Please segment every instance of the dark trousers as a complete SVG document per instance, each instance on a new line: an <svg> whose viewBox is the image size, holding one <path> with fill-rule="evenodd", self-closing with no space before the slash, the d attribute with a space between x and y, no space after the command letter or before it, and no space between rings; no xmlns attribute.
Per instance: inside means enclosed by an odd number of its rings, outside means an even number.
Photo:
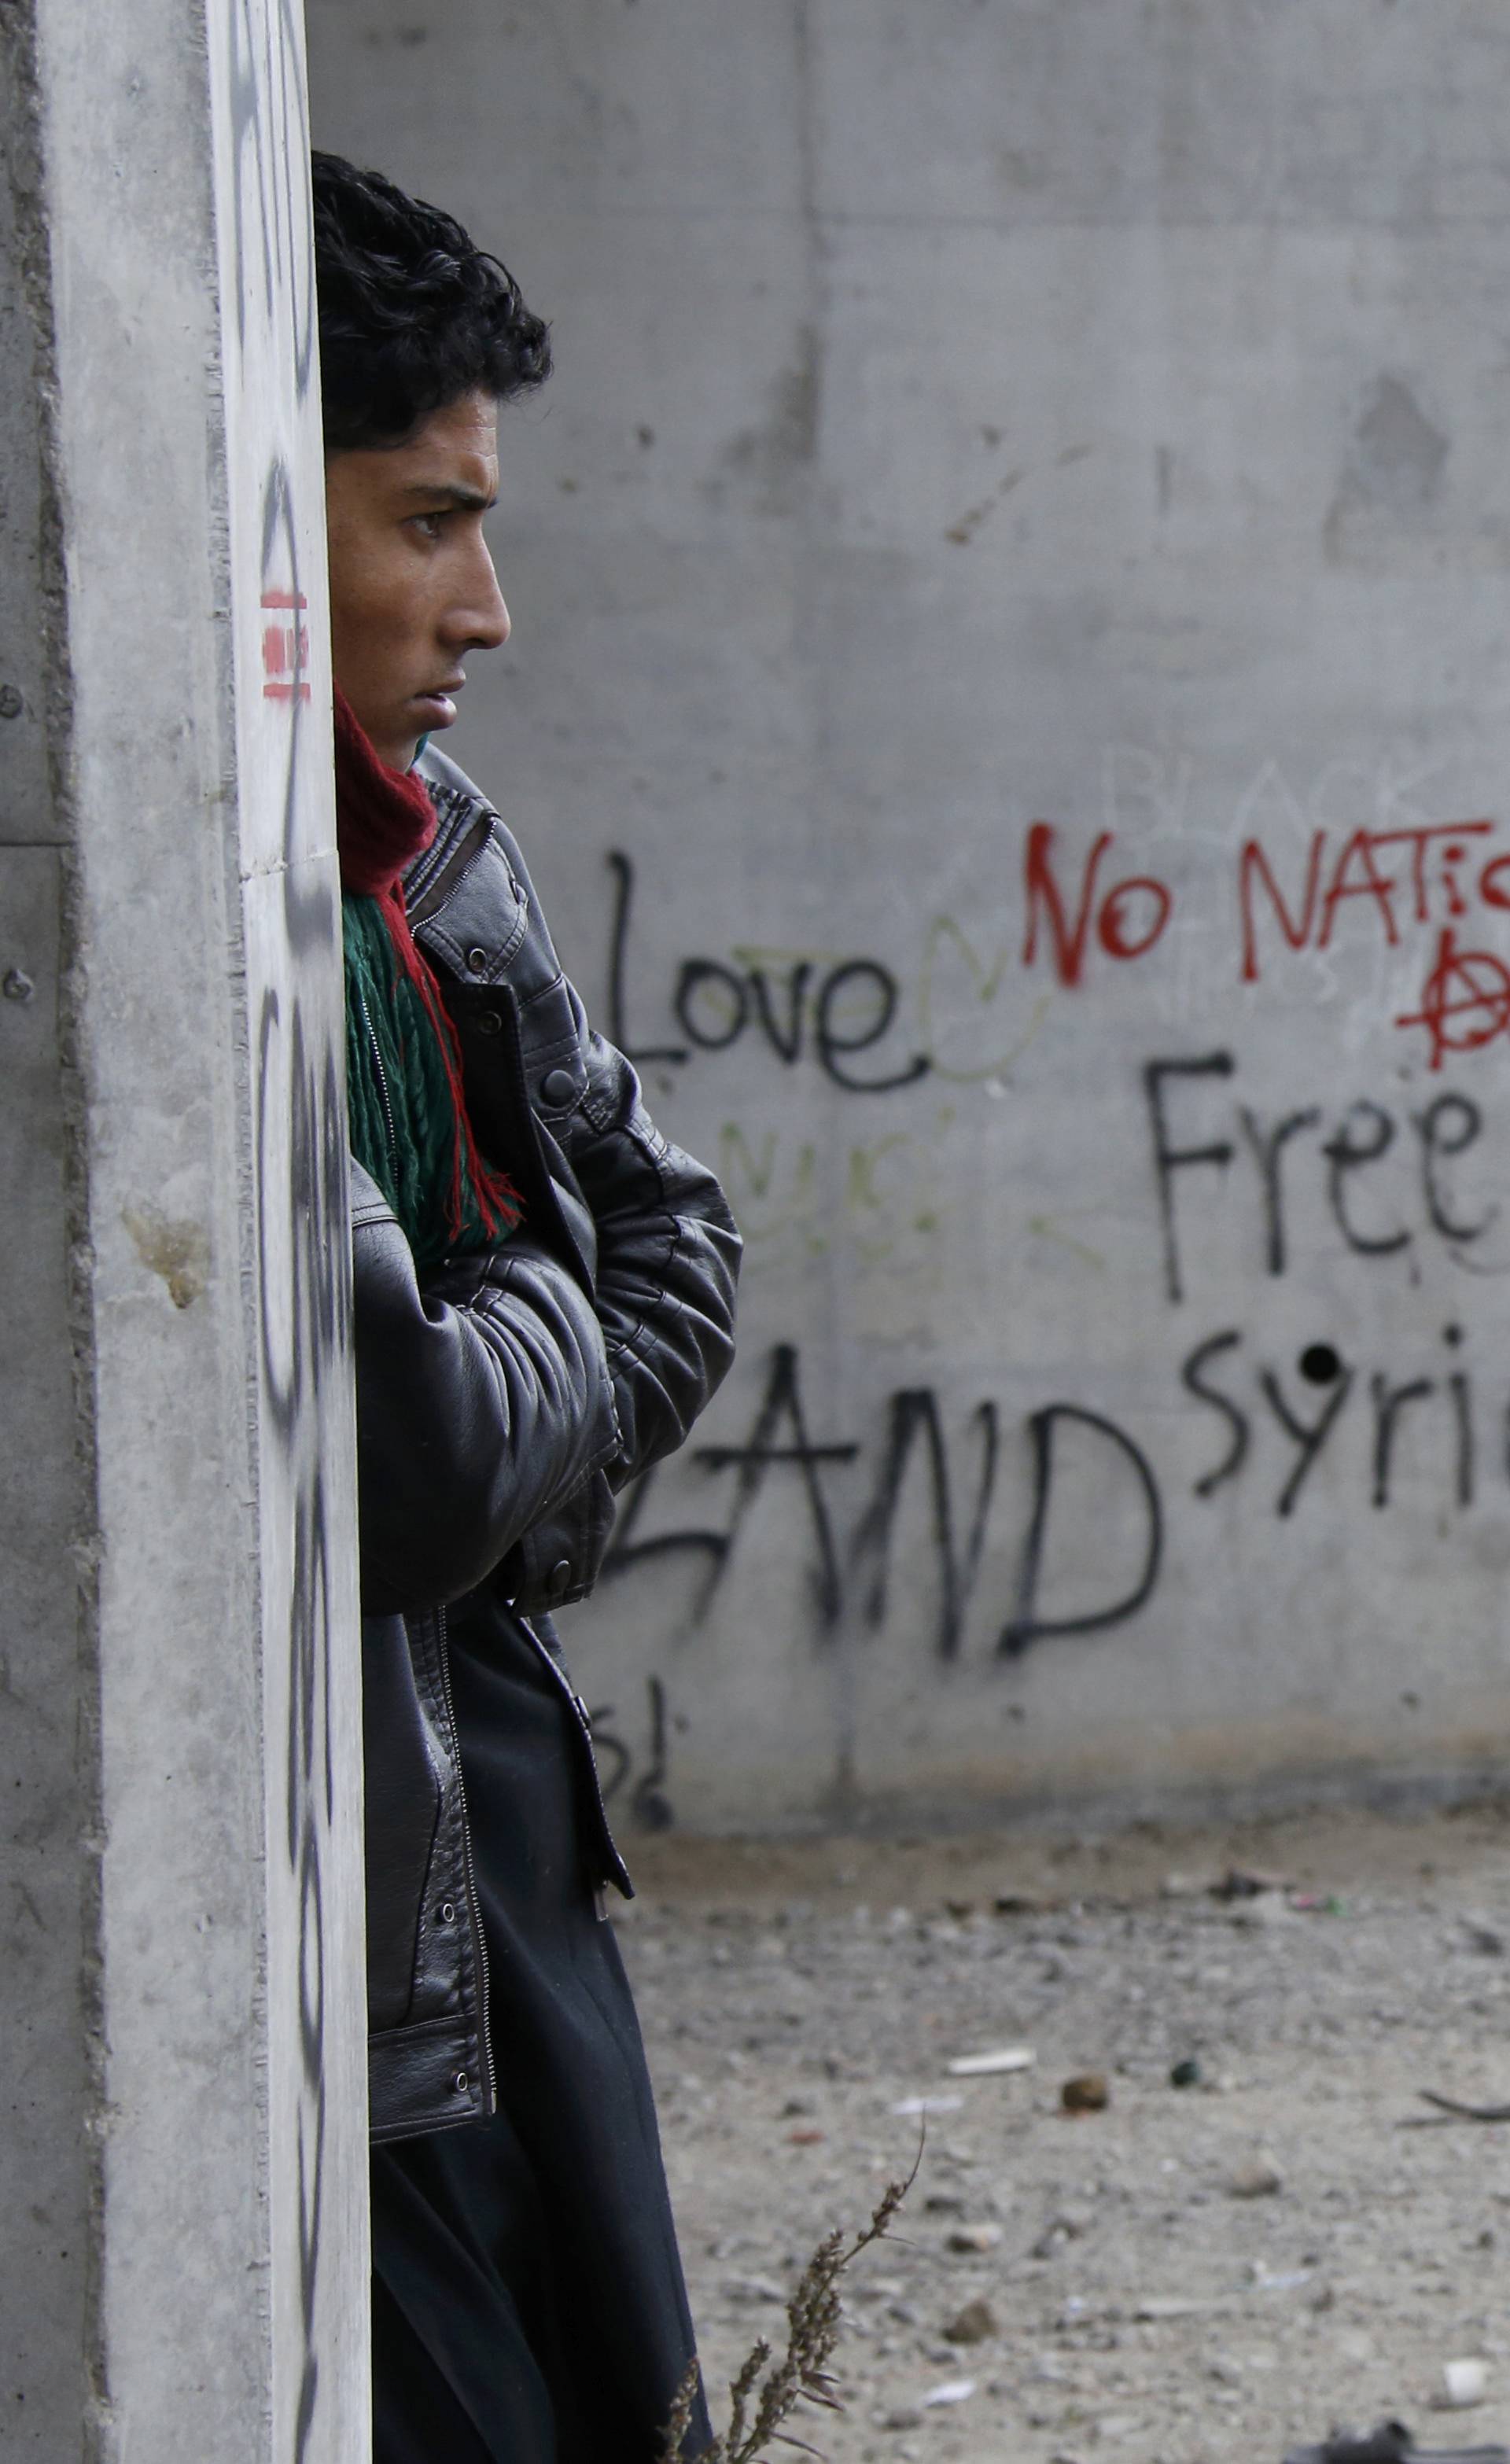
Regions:
<svg viewBox="0 0 1510 2464"><path fill-rule="evenodd" d="M598 1918L581 1848L585 1833L566 1709L528 1643L503 1610L472 1603L451 1621L453 1687L491 1973L490 2006L500 2110L492 2121L375 2150L372 2167L375 2464L653 2464L693 2341L640 2033L611 1926ZM706 2421L688 2452L707 2441Z"/></svg>

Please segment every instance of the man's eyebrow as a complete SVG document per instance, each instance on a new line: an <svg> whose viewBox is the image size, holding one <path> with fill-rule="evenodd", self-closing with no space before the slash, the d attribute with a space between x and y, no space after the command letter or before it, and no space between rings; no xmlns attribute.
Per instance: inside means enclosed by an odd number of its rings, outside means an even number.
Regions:
<svg viewBox="0 0 1510 2464"><path fill-rule="evenodd" d="M432 506L438 498L461 510L486 512L492 509L497 501L496 495L471 488L461 483L447 481L415 482L405 487L401 493L405 499L424 500Z"/></svg>

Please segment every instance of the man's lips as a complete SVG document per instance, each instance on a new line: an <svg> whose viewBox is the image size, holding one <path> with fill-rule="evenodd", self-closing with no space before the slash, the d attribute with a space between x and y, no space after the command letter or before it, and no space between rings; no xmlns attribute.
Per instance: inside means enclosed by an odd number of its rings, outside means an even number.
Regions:
<svg viewBox="0 0 1510 2464"><path fill-rule="evenodd" d="M463 687L466 681L464 676L459 676L444 684L421 693L414 697L416 704L427 714L433 727L444 727L451 724L456 715L454 696Z"/></svg>

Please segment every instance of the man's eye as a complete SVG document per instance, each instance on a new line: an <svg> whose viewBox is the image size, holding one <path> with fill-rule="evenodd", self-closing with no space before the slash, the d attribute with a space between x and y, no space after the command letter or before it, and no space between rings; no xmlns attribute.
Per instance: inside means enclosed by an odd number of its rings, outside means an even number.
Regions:
<svg viewBox="0 0 1510 2464"><path fill-rule="evenodd" d="M437 511L412 517L412 524L426 539L437 542L442 535L443 512Z"/></svg>

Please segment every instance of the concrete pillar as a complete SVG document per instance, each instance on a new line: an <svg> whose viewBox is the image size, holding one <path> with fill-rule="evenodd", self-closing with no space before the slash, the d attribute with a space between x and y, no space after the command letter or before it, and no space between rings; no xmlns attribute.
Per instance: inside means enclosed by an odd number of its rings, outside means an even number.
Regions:
<svg viewBox="0 0 1510 2464"><path fill-rule="evenodd" d="M339 957L302 44L297 0L134 0L130 10L21 0L0 13L6 185L0 191L0 315L11 376L0 410L0 1210L7 1285L0 1351L9 1426L0 1489L0 1792L5 1801L0 2155L0 2453L142 2464L326 2464L366 2456L365 2142L357 1615Z"/></svg>

